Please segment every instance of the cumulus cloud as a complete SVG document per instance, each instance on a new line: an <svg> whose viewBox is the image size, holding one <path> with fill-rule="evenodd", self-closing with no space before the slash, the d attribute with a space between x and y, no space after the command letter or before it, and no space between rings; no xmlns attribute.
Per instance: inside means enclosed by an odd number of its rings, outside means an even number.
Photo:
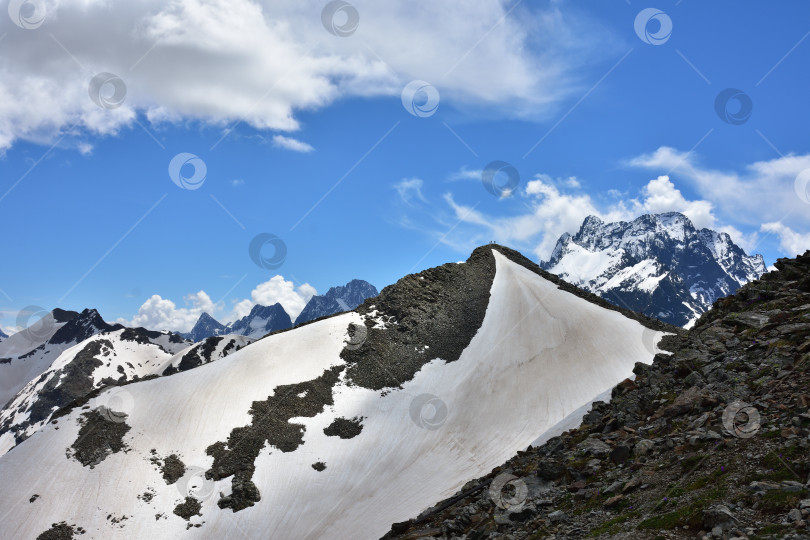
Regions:
<svg viewBox="0 0 810 540"><path fill-rule="evenodd" d="M663 172L667 171L692 185L703 199L710 201L719 213L740 222L759 227L762 223L782 221L789 216L794 228L810 226L810 216L807 203L797 194L797 177L804 171L810 169L810 154L800 155L789 155L765 161L760 161L745 165L741 172L733 171L723 171L701 165L697 156L691 153L679 151L670 147L662 146L652 153L641 155L629 161L630 166Z"/></svg>
<svg viewBox="0 0 810 540"><path fill-rule="evenodd" d="M540 260L547 260L560 236L566 233L575 234L587 216L594 215L607 222L628 221L646 213L680 212L687 216L697 228L710 228L727 233L744 249L754 248L758 239L756 231L746 234L719 219L712 202L705 200L689 200L676 186L668 176L660 176L651 180L640 189L636 198L613 190L607 194L610 204L601 204L603 197L596 197L582 191L580 181L574 177L556 178L543 174L536 174L518 194L519 205L512 207L511 213L504 215L490 215L473 206L460 203L453 193L444 193L443 200L450 212L449 216L444 215L441 206L428 204L422 211L437 226L420 228L441 242L463 251L467 251L491 240L532 250ZM417 229L416 220L401 220L402 225Z"/></svg>
<svg viewBox="0 0 810 540"><path fill-rule="evenodd" d="M529 245L539 259L547 259L559 237L566 232L576 232L587 215L595 215L607 221L613 221L632 218L631 212L622 204L603 212L597 206L589 194L581 193L564 193L557 185L572 185L571 179L555 179L540 173L532 180L528 182L522 194L526 201L528 212L524 211L516 215L502 216L490 216L469 207L456 203L452 194L445 194L444 199L453 210L456 219L463 223L477 225L483 231L469 238L474 243L481 243L493 239L507 244L522 245ZM469 235L468 230L460 234Z"/></svg>
<svg viewBox="0 0 810 540"><path fill-rule="evenodd" d="M260 129L291 131L299 129L298 111L319 109L345 97L397 96L409 81L420 78L438 86L444 104L503 109L512 115L541 114L581 87L578 70L591 61L610 60L619 45L598 22L576 12L564 17L556 3L544 7L512 6L500 0L484 0L479 2L415 0L401 3L357 2L361 21L355 34L344 39L327 33L320 18L325 2L310 0L148 0L115 4L114 16L105 0L42 0L47 13L43 26L28 31L15 26L8 17L0 17L0 33L6 33L3 47L11 53L0 56L0 151L20 138L45 143L65 135L77 140L89 134L114 134L126 126L132 127L138 113L155 123L197 120L223 125L239 121ZM109 110L98 107L88 96L88 84L94 76L105 71L121 77L127 89L124 105Z"/></svg>
<svg viewBox="0 0 810 540"><path fill-rule="evenodd" d="M251 298L240 301L235 304L231 316L231 320L236 320L248 314L254 305L272 305L279 302L293 320L302 312L306 304L317 293L316 289L307 283L297 286L291 281L285 280L282 276L278 275L265 282L258 285L251 293Z"/></svg>
<svg viewBox="0 0 810 540"><path fill-rule="evenodd" d="M674 211L680 212L687 216L697 228L712 228L716 226L717 219L713 212L713 204L704 200L688 201L670 180L668 176L659 176L658 178L649 182L643 189L644 200L639 206L639 210L651 213L658 213Z"/></svg>
<svg viewBox="0 0 810 540"><path fill-rule="evenodd" d="M132 326L158 330L171 330L179 332L187 332L191 330L195 322L203 312L214 313L218 308L203 290L193 294L188 295L183 299L188 307L177 307L175 303L156 294L147 299L132 320L119 319L119 323Z"/></svg>
<svg viewBox="0 0 810 540"><path fill-rule="evenodd" d="M202 291L184 297L186 307L179 307L172 301L155 294L143 303L138 312L131 320L120 319L116 322L129 326L139 326L156 330L169 330L177 332L189 332L201 314L206 312L216 318L221 315L225 318L219 322L227 324L247 315L255 304L267 306L280 303L293 320L298 316L311 297L317 294L316 290L307 283L297 286L292 281L288 281L278 275L254 287L249 299L235 300L231 313L224 313L224 302L214 303L206 292Z"/></svg>
<svg viewBox="0 0 810 540"><path fill-rule="evenodd" d="M296 152L307 153L314 151L314 147L307 143L293 138L280 135L275 135L272 140L274 146Z"/></svg>
<svg viewBox="0 0 810 540"><path fill-rule="evenodd" d="M789 227L779 222L770 222L762 225L761 230L764 232L776 234L779 239L781 248L787 256L794 257L803 253L810 248L810 233L800 233L793 230Z"/></svg>

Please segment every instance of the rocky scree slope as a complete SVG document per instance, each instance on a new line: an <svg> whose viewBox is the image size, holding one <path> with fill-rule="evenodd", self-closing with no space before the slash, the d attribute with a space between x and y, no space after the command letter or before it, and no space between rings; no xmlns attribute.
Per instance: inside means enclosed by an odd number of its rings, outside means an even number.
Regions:
<svg viewBox="0 0 810 540"><path fill-rule="evenodd" d="M677 326L688 325L709 308L715 300L733 293L741 286L759 277L767 271L761 255L748 256L727 234L707 229L696 229L688 218L681 213L670 213L644 215L630 222L605 223L595 216L587 217L576 235L564 234L558 241L549 260L539 265L570 282L597 294L617 304Z"/></svg>
<svg viewBox="0 0 810 540"><path fill-rule="evenodd" d="M406 522L395 524L384 538L517 539L608 537L635 538L810 538L810 255L810 251L795 259L778 259L775 270L742 287L735 295L717 301L686 334L666 336L659 345L673 354L657 354L652 365L635 364L636 380L626 380L614 388L610 403L596 402L579 427L534 448L530 447L484 477L469 481L459 493Z"/></svg>

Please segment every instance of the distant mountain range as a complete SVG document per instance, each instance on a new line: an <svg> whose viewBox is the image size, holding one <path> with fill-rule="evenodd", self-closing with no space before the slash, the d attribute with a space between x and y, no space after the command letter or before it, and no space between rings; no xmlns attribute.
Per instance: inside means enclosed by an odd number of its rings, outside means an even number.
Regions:
<svg viewBox="0 0 810 540"><path fill-rule="evenodd" d="M318 318L354 309L367 299L379 295L377 289L368 282L355 279L343 286L333 287L324 295L313 296L293 323L290 317L279 303L269 306L255 305L248 315L228 325L223 325L207 313L202 313L190 332L181 334L185 338L197 343L209 337L233 334L258 339L273 331L284 330Z"/></svg>
<svg viewBox="0 0 810 540"><path fill-rule="evenodd" d="M363 303L366 299L378 296L379 292L375 287L366 281L355 279L343 286L333 287L329 289L325 295L317 295L312 297L295 321L295 326L323 317L351 310Z"/></svg>
<svg viewBox="0 0 810 540"><path fill-rule="evenodd" d="M599 295L615 304L677 326L689 326L718 299L734 293L739 287L762 276L768 270L761 255L748 256L726 233L705 229L697 230L686 215L672 212L644 215L630 222L605 223L597 217L589 216L575 235L565 234L560 237L548 261L539 263L542 268L577 286Z"/></svg>

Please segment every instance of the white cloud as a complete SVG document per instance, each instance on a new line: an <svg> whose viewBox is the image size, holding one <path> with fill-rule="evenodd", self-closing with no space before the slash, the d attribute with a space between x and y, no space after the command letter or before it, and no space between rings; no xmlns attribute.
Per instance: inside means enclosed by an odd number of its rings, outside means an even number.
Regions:
<svg viewBox="0 0 810 540"><path fill-rule="evenodd" d="M240 301L235 304L230 319L236 320L248 314L255 304L267 306L280 303L293 320L300 314L311 297L317 294L317 290L307 283L297 286L291 281L287 281L279 274L269 280L258 285L251 293L251 298Z"/></svg>
<svg viewBox="0 0 810 540"><path fill-rule="evenodd" d="M715 228L717 220L713 213L713 205L709 202L704 200L688 201L670 180L668 176L659 176L658 178L649 182L643 189L644 200L637 209L647 213L661 213L674 211L682 213L688 217L697 228Z"/></svg>
<svg viewBox="0 0 810 540"><path fill-rule="evenodd" d="M483 170L471 170L463 166L460 170L455 172L450 175L448 179L451 181L467 180L471 180L482 181Z"/></svg>
<svg viewBox="0 0 810 540"><path fill-rule="evenodd" d="M568 5L564 16L557 1L543 8L524 5L507 14L512 5L499 0L465 1L356 2L361 20L356 34L343 39L327 33L320 19L324 1L308 0L147 0L117 4L113 15L106 0L45 0L47 15L44 24L36 30L21 30L3 16L0 31L7 35L2 46L10 53L0 56L0 151L20 138L45 143L73 130L78 138L82 133L115 134L124 127L133 127L137 112L155 123L197 120L223 125L239 120L257 129L292 131L300 128L296 115L301 110L317 110L345 97L398 96L409 80L420 79L437 84L444 104L503 111L512 116L545 114L564 97L582 89L579 70L595 60L612 60L620 45L598 23ZM122 76L127 88L125 104L114 110L101 109L88 98L89 80L103 71Z"/></svg>
<svg viewBox="0 0 810 540"><path fill-rule="evenodd" d="M231 186L234 187L239 187L244 185L245 183L244 179L239 178L241 179L234 179L230 181Z"/></svg>
<svg viewBox="0 0 810 540"><path fill-rule="evenodd" d="M394 189L398 192L400 199L407 204L411 204L416 199L422 202L427 202L422 192L423 182L420 178L411 178L409 179L404 179L394 185Z"/></svg>
<svg viewBox="0 0 810 540"><path fill-rule="evenodd" d="M580 182L575 178L554 178L544 174L537 174L518 195L522 206L514 206L520 211L509 215L488 215L473 207L459 203L453 194L448 193L442 198L453 213L449 218L442 215L440 208L432 208L426 212L440 228L424 230L445 244L464 251L493 240L506 244L531 249L540 260L547 260L560 236L565 233L576 234L587 216L594 215L607 222L628 221L647 213L679 212L685 214L698 229L705 227L729 233L733 240L747 250L755 247L757 239L756 231L746 235L731 225L721 223L715 213L713 204L705 200L688 200L666 175L651 180L640 190L637 199L615 191L608 193L613 202L606 206L597 202L591 195L582 191ZM405 226L417 227L408 221Z"/></svg>
<svg viewBox="0 0 810 540"><path fill-rule="evenodd" d="M810 215L807 204L796 194L796 178L803 171L810 168L810 154L800 155L791 155L745 165L742 172L722 171L700 165L694 154L663 146L651 153L639 156L629 161L630 166L659 171L669 171L678 178L690 182L704 200L708 200L721 215L739 222L758 227L763 223L783 221L788 215L794 228L810 226Z"/></svg>
<svg viewBox="0 0 810 540"><path fill-rule="evenodd" d="M314 151L314 147L305 142L303 142L293 138L280 135L275 135L272 140L274 146L293 151L303 153L308 153Z"/></svg>
<svg viewBox="0 0 810 540"><path fill-rule="evenodd" d="M206 292L200 291L183 297L187 307L177 307L175 303L156 294L149 298L140 308L132 320L120 319L116 322L129 326L138 326L156 330L171 330L177 332L189 332L203 311L217 318L224 308L223 302L214 304ZM247 315L255 304L268 306L280 303L293 320L303 309L311 297L317 294L316 289L306 283L296 287L292 281L287 281L279 274L269 280L260 284L254 288L249 299L235 300L232 311L220 322L227 324Z"/></svg>
<svg viewBox="0 0 810 540"><path fill-rule="evenodd" d="M810 233L799 233L793 230L789 227L779 222L773 222L762 224L761 231L776 234L779 239L781 248L788 256L793 257L802 254L810 248Z"/></svg>
<svg viewBox="0 0 810 540"><path fill-rule="evenodd" d="M192 306L178 308L174 302L163 298L159 295L153 295L139 308L138 312L131 321L119 319L119 323L130 326L159 330L170 330L178 332L187 332L191 330L195 322L203 312L215 313L219 306L215 305L204 290L184 297L186 304Z"/></svg>

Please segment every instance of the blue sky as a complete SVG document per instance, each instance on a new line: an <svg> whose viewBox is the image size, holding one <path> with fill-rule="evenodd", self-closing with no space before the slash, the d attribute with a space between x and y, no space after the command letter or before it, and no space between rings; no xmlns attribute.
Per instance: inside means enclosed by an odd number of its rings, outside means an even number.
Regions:
<svg viewBox="0 0 810 540"><path fill-rule="evenodd" d="M120 4L91 1L81 8L55 2L13 3L0 24L0 88L7 97L0 109L0 225L6 234L0 285L0 329L13 330L25 306L99 309L103 318L185 331L203 308L225 321L248 311L252 304L279 301L295 314L310 295L359 277L381 288L410 272L465 258L475 246L496 239L538 260L546 256L561 233L574 231L589 212L607 219L629 219L649 211L683 210L698 225L728 231L745 249L764 254L766 262L810 248L806 171L810 169L808 82L810 6L803 2L662 1L548 2L352 2L181 1ZM173 184L168 165L180 153L194 154L205 167L205 179L193 190ZM509 163L520 175L515 189L498 197L485 190L480 172L495 160ZM273 234L287 246L285 259L261 268L249 254L250 241L260 234ZM751 116L729 124L719 115L716 97L730 87L752 103ZM733 99L719 110L735 118L741 102ZM91 100L93 76L102 73L101 95ZM323 9L335 10L331 34L322 19ZM120 96L112 95L118 77L127 89ZM412 80L423 92L402 95ZM429 109L416 116L402 102ZM187 164L180 174L191 178L194 168Z"/></svg>

